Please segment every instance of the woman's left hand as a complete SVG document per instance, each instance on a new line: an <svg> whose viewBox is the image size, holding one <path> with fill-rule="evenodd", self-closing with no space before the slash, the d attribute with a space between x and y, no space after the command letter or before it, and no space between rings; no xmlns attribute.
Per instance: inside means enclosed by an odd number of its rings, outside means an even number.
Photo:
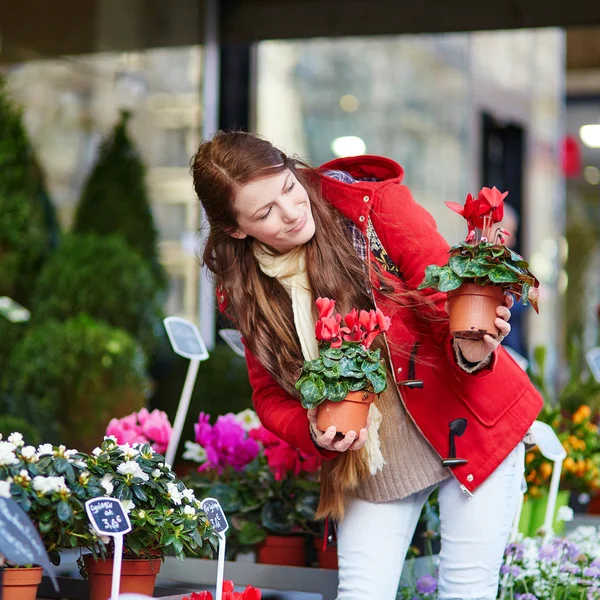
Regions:
<svg viewBox="0 0 600 600"><path fill-rule="evenodd" d="M511 329L509 322L511 315L510 309L513 305L514 301L510 294L505 293L504 298L504 305L497 308L497 317L495 320L495 324L501 334L496 339L488 334L484 335L482 340L477 340L457 339L456 341L465 359L470 362L475 363L483 361L493 352L498 348L504 338L510 333Z"/></svg>

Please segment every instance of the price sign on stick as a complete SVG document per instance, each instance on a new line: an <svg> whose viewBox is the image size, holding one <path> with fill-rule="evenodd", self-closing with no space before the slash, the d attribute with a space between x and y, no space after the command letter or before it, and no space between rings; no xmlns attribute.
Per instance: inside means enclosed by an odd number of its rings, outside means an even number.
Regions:
<svg viewBox="0 0 600 600"><path fill-rule="evenodd" d="M173 464L187 413L200 362L210 358L204 342L196 325L190 321L175 316L171 316L164 319L164 324L173 349L176 353L190 360L187 374L168 445L165 458L168 464Z"/></svg>
<svg viewBox="0 0 600 600"><path fill-rule="evenodd" d="M111 595L112 600L117 600L119 596L120 581L123 549L123 536L131 530L131 525L127 514L119 499L107 497L101 497L88 500L85 504L87 514L94 529L98 534L113 537L115 550L114 553Z"/></svg>
<svg viewBox="0 0 600 600"><path fill-rule="evenodd" d="M46 550L37 530L28 516L12 498L0 497L0 554L16 565L26 565L30 564L42 566L50 578L55 591L59 591L57 583L48 558ZM0 577L3 575L0 569ZM0 578L0 589L2 583Z"/></svg>
<svg viewBox="0 0 600 600"><path fill-rule="evenodd" d="M223 584L226 539L225 534L229 526L219 501L213 498L206 498L202 501L201 506L214 530L219 534L219 540L218 563L216 589L216 600L221 600Z"/></svg>
<svg viewBox="0 0 600 600"><path fill-rule="evenodd" d="M600 383L600 347L596 347L589 350L586 354L586 359L589 367L596 381Z"/></svg>
<svg viewBox="0 0 600 600"><path fill-rule="evenodd" d="M240 331L235 329L219 329L219 334L222 338L237 355L245 359L245 349L244 345L242 341L242 336Z"/></svg>

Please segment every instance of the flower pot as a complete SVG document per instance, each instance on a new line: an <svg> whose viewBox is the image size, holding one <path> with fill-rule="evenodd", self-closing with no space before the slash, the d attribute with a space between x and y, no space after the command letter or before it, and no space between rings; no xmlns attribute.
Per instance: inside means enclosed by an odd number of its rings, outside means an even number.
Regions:
<svg viewBox="0 0 600 600"><path fill-rule="evenodd" d="M263 564L294 566L305 566L307 561L306 542L305 536L284 536L268 535L265 540L257 548L257 562Z"/></svg>
<svg viewBox="0 0 600 600"><path fill-rule="evenodd" d="M546 493L539 498L531 499L532 503L531 515L529 527L529 536L534 537L536 533L544 524L545 517L548 499L548 494ZM554 532L558 534L563 534L565 530L565 522L557 520L557 514L559 509L569 505L570 491L563 490L558 492L556 503L555 512L552 525Z"/></svg>
<svg viewBox="0 0 600 600"><path fill-rule="evenodd" d="M318 406L317 423L317 428L321 431L325 431L331 426L335 426L336 431L345 435L348 431L354 431L358 434L360 430L366 426L370 405L378 396L374 393L361 390L362 391L349 392L345 399L339 402L334 402L327 400Z"/></svg>
<svg viewBox="0 0 600 600"><path fill-rule="evenodd" d="M497 317L496 312L497 307L502 305L504 292L499 286L482 286L475 284L462 284L458 289L448 292L450 324L450 332L454 337L466 339L481 339L486 333L495 338L500 334L494 323Z"/></svg>
<svg viewBox="0 0 600 600"><path fill-rule="evenodd" d="M3 572L3 579L1 583L3 587L3 600L36 600L38 586L42 579L42 575L43 571L41 567L33 567L31 568L5 568Z"/></svg>
<svg viewBox="0 0 600 600"><path fill-rule="evenodd" d="M119 593L136 593L148 596L153 596L156 578L161 566L161 559L123 559L122 564ZM111 589L113 565L113 559L100 560L96 561L90 553L83 557L88 574L90 593L90 600L107 600L111 595Z"/></svg>
<svg viewBox="0 0 600 600"><path fill-rule="evenodd" d="M323 540L319 538L314 541L314 543L316 550L319 569L326 569L337 570L338 566L337 545L335 544L328 546L324 551L323 546Z"/></svg>

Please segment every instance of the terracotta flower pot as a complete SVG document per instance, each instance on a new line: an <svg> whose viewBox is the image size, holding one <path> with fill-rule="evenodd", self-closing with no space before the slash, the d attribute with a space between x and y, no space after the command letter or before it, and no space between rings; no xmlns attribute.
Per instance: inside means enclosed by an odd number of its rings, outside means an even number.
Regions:
<svg viewBox="0 0 600 600"><path fill-rule="evenodd" d="M455 337L467 339L481 339L486 333L495 338L500 334L494 323L497 316L496 309L503 304L503 289L496 286L482 286L475 284L462 284L458 289L448 292L450 324L450 333Z"/></svg>
<svg viewBox="0 0 600 600"><path fill-rule="evenodd" d="M337 570L338 566L337 545L330 545L323 551L323 540L319 538L314 541L314 543L317 553L317 557L319 568L326 569Z"/></svg>
<svg viewBox="0 0 600 600"><path fill-rule="evenodd" d="M306 542L305 536L284 536L268 535L265 540L257 547L257 562L263 564L294 566L299 566L304 567L307 561Z"/></svg>
<svg viewBox="0 0 600 600"><path fill-rule="evenodd" d="M156 578L161 566L161 559L123 559L122 564L119 593L137 593L148 596L153 596ZM100 560L96 561L90 553L83 557L88 574L90 593L90 600L107 600L111 595L111 588L113 565L113 559Z"/></svg>
<svg viewBox="0 0 600 600"><path fill-rule="evenodd" d="M3 587L3 600L36 600L38 586L42 579L42 575L43 571L41 567L33 567L31 568L5 568L3 572L3 579L1 583Z"/></svg>
<svg viewBox="0 0 600 600"><path fill-rule="evenodd" d="M317 423L317 428L321 431L326 431L331 425L335 426L336 430L344 435L349 431L354 431L358 434L359 431L366 426L370 405L378 396L374 393L361 390L362 391L349 392L345 399L339 402L334 402L327 400L318 406Z"/></svg>

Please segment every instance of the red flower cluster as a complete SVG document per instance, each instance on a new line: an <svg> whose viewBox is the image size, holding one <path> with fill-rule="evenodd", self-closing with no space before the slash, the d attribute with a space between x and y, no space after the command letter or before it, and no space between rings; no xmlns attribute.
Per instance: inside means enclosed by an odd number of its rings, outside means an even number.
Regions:
<svg viewBox="0 0 600 600"><path fill-rule="evenodd" d="M476 229L482 229L486 227L486 220L491 218L492 221L496 223L502 221L504 214L504 199L508 194L508 192L502 193L495 186L491 189L485 187L480 190L478 197L475 199L468 193L464 206L454 202L445 202L450 209L464 217L467 221L470 232Z"/></svg>
<svg viewBox="0 0 600 600"><path fill-rule="evenodd" d="M234 592L234 585L232 581L225 581L223 584L222 600L261 600L261 590L248 585L244 591L245 592ZM183 600L213 600L213 597L211 593L207 591L203 591L198 593L192 593L190 597L184 597Z"/></svg>
<svg viewBox="0 0 600 600"><path fill-rule="evenodd" d="M317 298L316 303L319 313L319 319L316 324L315 333L317 340L329 342L332 348L340 348L343 341L359 343L368 349L379 334L388 330L390 326L390 318L385 316L379 309L367 311L354 309L343 318L344 325L342 325L342 316L338 313L334 314L335 310L335 301L327 298Z"/></svg>
<svg viewBox="0 0 600 600"><path fill-rule="evenodd" d="M269 468L277 481L283 480L288 474L292 474L297 477L301 472L316 472L320 466L320 459L317 457L310 457L285 442L262 427L249 431L249 436L261 444L262 444Z"/></svg>

